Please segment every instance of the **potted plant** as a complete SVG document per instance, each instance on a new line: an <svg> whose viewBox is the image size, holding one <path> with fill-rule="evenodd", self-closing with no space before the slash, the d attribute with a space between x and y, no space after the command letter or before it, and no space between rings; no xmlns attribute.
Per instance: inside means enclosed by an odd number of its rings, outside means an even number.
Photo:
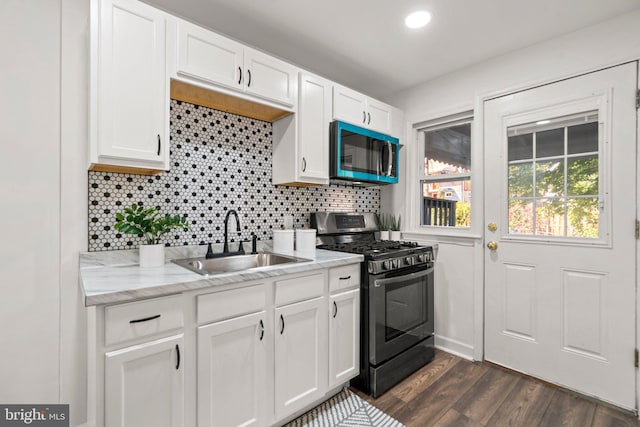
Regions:
<svg viewBox="0 0 640 427"><path fill-rule="evenodd" d="M159 239L164 235L173 229L178 228L186 231L190 229L185 217L178 215L172 216L168 214L162 216L155 207L145 208L134 203L129 208L125 208L123 212L115 213L116 221L114 228L121 233L137 235L143 237L147 243L140 245L139 249L140 267L152 267L164 265L164 244L159 243Z"/></svg>
<svg viewBox="0 0 640 427"><path fill-rule="evenodd" d="M387 215L385 214L380 214L380 240L389 240L389 219Z"/></svg>
<svg viewBox="0 0 640 427"><path fill-rule="evenodd" d="M398 216L397 220L394 215L390 215L390 227L391 231L390 236L391 240L397 241L401 239L400 226L401 228L401 216Z"/></svg>

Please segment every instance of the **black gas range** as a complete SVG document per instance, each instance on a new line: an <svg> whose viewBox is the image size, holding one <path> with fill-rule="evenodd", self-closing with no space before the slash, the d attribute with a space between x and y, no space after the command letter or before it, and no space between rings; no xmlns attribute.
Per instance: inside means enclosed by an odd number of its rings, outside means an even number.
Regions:
<svg viewBox="0 0 640 427"><path fill-rule="evenodd" d="M434 329L434 254L432 246L420 246L416 242L375 240L379 228L379 221L376 213L339 213L317 212L311 215L311 226L317 229L317 248L365 255L361 270L361 326L360 330L361 352L360 375L352 381L352 385L375 397L380 395L434 358Z"/></svg>
<svg viewBox="0 0 640 427"><path fill-rule="evenodd" d="M429 246L420 246L417 242L401 241L384 241L372 239L374 240L362 240L345 243L337 243L319 244L317 248L344 252L364 254L368 273L375 274L387 271L391 271L422 264L427 265L433 262L433 249Z"/></svg>

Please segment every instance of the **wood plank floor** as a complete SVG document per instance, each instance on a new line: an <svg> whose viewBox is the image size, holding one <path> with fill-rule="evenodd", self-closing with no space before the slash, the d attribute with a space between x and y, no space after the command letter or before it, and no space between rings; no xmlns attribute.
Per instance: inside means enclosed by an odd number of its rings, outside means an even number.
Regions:
<svg viewBox="0 0 640 427"><path fill-rule="evenodd" d="M598 402L552 385L488 363L470 362L442 351L436 351L436 359L375 400L352 388L352 390L369 402L409 427L482 426L564 426L579 427L640 426L634 414L617 410Z"/></svg>

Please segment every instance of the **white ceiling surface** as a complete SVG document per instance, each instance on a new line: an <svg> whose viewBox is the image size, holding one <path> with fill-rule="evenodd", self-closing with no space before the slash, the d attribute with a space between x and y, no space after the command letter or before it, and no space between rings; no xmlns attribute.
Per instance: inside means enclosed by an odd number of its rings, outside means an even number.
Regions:
<svg viewBox="0 0 640 427"><path fill-rule="evenodd" d="M376 97L382 98L460 68L600 22L640 7L640 0L145 0L146 2L279 57L344 85ZM417 30L410 30L403 25L407 13L420 9L431 11L432 19L428 26Z"/></svg>

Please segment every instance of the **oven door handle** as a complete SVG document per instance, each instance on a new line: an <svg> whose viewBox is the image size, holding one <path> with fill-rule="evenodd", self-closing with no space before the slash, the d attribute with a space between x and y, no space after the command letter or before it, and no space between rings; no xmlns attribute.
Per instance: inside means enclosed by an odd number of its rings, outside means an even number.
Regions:
<svg viewBox="0 0 640 427"><path fill-rule="evenodd" d="M426 276L434 272L434 267L431 267L423 271L420 271L406 275L397 276L392 278L387 278L374 280L374 287L378 288L379 287L394 283L413 279L421 277Z"/></svg>

